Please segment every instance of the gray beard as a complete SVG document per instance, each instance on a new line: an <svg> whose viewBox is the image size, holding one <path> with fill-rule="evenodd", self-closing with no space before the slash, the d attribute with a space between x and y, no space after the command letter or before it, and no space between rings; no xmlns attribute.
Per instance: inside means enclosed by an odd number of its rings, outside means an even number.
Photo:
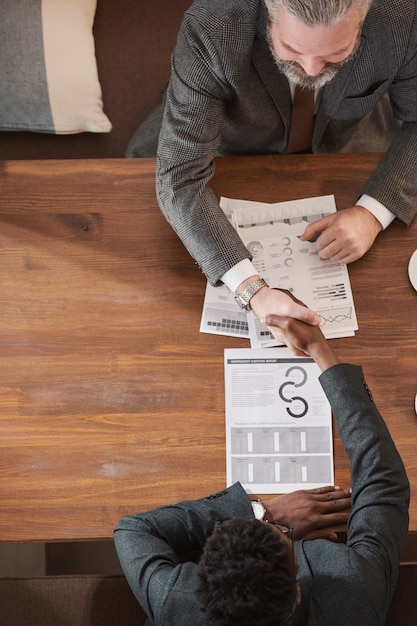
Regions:
<svg viewBox="0 0 417 626"><path fill-rule="evenodd" d="M273 47L272 40L270 34L270 30L268 27L267 35L267 39L270 51L277 66L281 73L291 82L303 88L314 90L319 89L332 80L340 68L354 56L358 48L360 39L359 37L356 45L352 53L345 60L335 63L326 63L320 73L315 76L308 75L300 65L294 61L290 61L284 60L278 56Z"/></svg>
<svg viewBox="0 0 417 626"><path fill-rule="evenodd" d="M277 56L274 50L271 50L276 64L281 73L284 74L289 81L303 88L307 88L311 90L319 89L332 80L343 62L339 63L326 64L320 74L313 76L308 75L299 64L293 61L286 61Z"/></svg>

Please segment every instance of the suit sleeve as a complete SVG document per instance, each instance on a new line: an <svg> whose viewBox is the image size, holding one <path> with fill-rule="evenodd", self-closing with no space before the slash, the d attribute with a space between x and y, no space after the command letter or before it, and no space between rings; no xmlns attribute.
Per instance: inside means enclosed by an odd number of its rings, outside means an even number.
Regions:
<svg viewBox="0 0 417 626"><path fill-rule="evenodd" d="M143 609L155 624L164 623L162 616L166 613L169 600L178 591L182 591L181 600L184 608L188 592L190 601L189 612L196 610L196 602L194 596L194 586L196 565L192 563L179 563L178 555L202 550L207 537L210 535L217 520L223 520L233 517L251 517L253 513L248 496L240 484L236 484L226 490L196 501L185 501L175 505L162 507L143 513L124 517L115 528L114 536L115 546L123 571L132 590Z"/></svg>
<svg viewBox="0 0 417 626"><path fill-rule="evenodd" d="M401 458L364 380L361 367L343 364L332 367L319 378L332 407L339 433L351 462L352 484L352 511L348 525L347 546L350 553L351 564L356 568L360 578L365 569L370 568L363 578L369 584L381 575L382 602L389 601L395 587L399 563L408 528L409 483ZM374 580L370 580L369 571L374 571Z"/></svg>
<svg viewBox="0 0 417 626"><path fill-rule="evenodd" d="M394 32L397 40L393 45L393 49L398 45L398 41L405 42L406 52L403 57L403 44L400 52L402 60L400 68L389 89L389 94L395 117L403 122L402 128L393 139L387 151L383 156L377 169L367 183L363 192L375 198L390 210L404 225L409 225L417 212L417 183L416 166L417 144L417 6L415 2L407 4L407 11L411 14L402 20L398 15ZM384 39L381 45L385 45Z"/></svg>
<svg viewBox="0 0 417 626"><path fill-rule="evenodd" d="M417 213L417 183L416 166L417 144L417 122L406 122L391 143L387 151L383 156L374 174L370 177L362 191L379 201L395 215L397 220L405 225L409 225ZM417 111L417 96L414 96L414 105ZM414 87L417 95L417 78Z"/></svg>
<svg viewBox="0 0 417 626"><path fill-rule="evenodd" d="M220 141L220 129L223 117L225 104L232 93L227 71L222 65L214 40L216 25L211 25L211 34L207 34L198 21L186 14L172 59L172 67L156 160L156 186L158 202L161 210L211 284L219 286L221 276L237 263L251 255L223 212L214 193L208 184L214 174L214 160ZM223 41L223 45L232 45L232 42Z"/></svg>

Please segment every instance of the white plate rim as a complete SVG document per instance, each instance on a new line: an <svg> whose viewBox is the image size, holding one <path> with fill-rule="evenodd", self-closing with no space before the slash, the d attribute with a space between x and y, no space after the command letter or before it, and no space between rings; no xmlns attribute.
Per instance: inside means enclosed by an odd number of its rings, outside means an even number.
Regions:
<svg viewBox="0 0 417 626"><path fill-rule="evenodd" d="M417 291L417 250L415 250L411 257L409 261L408 267L408 271L409 279L414 289Z"/></svg>

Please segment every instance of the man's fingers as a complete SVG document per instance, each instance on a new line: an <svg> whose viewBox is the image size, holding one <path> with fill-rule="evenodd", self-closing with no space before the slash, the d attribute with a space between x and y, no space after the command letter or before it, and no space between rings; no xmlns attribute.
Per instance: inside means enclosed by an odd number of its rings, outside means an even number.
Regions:
<svg viewBox="0 0 417 626"><path fill-rule="evenodd" d="M312 489L309 491L312 493L320 494L331 493L335 491L340 491L341 489L339 486L335 485L327 485L329 486L325 486Z"/></svg>
<svg viewBox="0 0 417 626"><path fill-rule="evenodd" d="M341 509L350 507L351 499L351 491L338 488L339 489L329 489L326 487L317 495L322 497L316 499L321 503L323 511L331 511L335 509Z"/></svg>
<svg viewBox="0 0 417 626"><path fill-rule="evenodd" d="M273 327L285 329L286 321L287 318L273 314L269 314L262 318L261 317L260 322L265 325Z"/></svg>
<svg viewBox="0 0 417 626"><path fill-rule="evenodd" d="M291 292L287 290L276 288L277 291L280 291L288 297L287 316L294 318L307 323L311 325L319 325L321 321L320 316L316 313L310 309Z"/></svg>
<svg viewBox="0 0 417 626"><path fill-rule="evenodd" d="M332 541L337 541L337 533L335 532L324 529L322 530L315 530L308 533L302 538L306 540L325 539Z"/></svg>
<svg viewBox="0 0 417 626"><path fill-rule="evenodd" d="M321 319L319 315L310 309L303 307L298 307L295 311L293 317L309 324L310 325L316 325L314 326L320 325Z"/></svg>
<svg viewBox="0 0 417 626"><path fill-rule="evenodd" d="M343 510L345 511L339 511L339 512L326 515L326 522L325 526L328 527L337 526L341 525L346 524L350 514L350 510L348 511Z"/></svg>
<svg viewBox="0 0 417 626"><path fill-rule="evenodd" d="M299 238L303 241L310 241L316 239L323 231L328 225L330 215L326 217L312 223L307 226L304 232Z"/></svg>
<svg viewBox="0 0 417 626"><path fill-rule="evenodd" d="M351 494L351 490L349 488L348 490L337 488L338 489L328 490L327 491L322 493L326 493L326 499L331 500L333 500L343 498L350 498Z"/></svg>

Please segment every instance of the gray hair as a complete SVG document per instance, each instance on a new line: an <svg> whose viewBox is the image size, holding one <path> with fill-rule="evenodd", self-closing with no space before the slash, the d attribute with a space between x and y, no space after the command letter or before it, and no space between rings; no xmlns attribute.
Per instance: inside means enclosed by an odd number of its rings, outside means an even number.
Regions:
<svg viewBox="0 0 417 626"><path fill-rule="evenodd" d="M275 22L277 9L281 6L282 8L299 21L309 26L320 24L329 26L334 25L343 20L352 7L356 7L359 9L362 22L368 12L373 0L264 0L266 6L271 20Z"/></svg>

